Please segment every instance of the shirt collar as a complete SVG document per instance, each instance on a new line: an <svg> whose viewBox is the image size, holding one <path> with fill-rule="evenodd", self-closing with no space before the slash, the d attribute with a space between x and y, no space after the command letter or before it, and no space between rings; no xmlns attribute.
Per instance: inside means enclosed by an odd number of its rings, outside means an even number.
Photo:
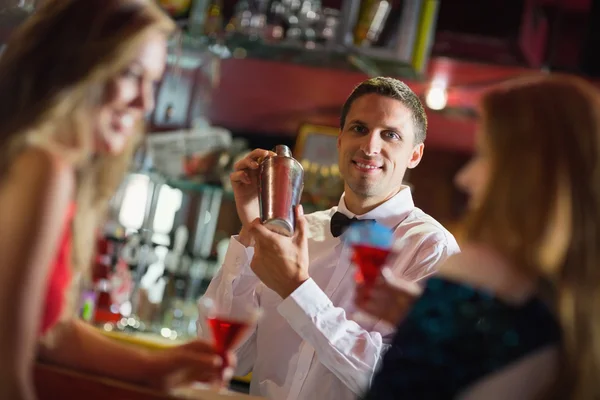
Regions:
<svg viewBox="0 0 600 400"><path fill-rule="evenodd" d="M412 197L410 187L403 185L398 193L380 205L366 213L361 215L357 215L348 210L345 203L345 192L341 197L338 206L337 211L342 213L350 218L356 217L358 219L374 219L379 223L393 229L402 222L415 207Z"/></svg>

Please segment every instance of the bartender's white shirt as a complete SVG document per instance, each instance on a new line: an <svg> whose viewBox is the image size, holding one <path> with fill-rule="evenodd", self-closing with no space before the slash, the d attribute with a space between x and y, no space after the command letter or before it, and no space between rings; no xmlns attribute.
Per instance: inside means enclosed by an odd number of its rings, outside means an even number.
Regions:
<svg viewBox="0 0 600 400"><path fill-rule="evenodd" d="M263 309L264 313L254 332L238 351L238 376L253 371L250 393L276 400L304 399L308 400L333 399L337 400L354 399L367 389L387 343L391 341L394 329L384 322L356 317L353 299L355 289L354 272L349 261L349 250L342 242L343 236L335 239L330 232L330 219L337 210L350 217L356 216L347 210L343 194L337 207L307 215L309 234L309 274L311 278L283 301L279 295L262 284L249 267L254 251L252 247L246 248L238 242L236 235L232 238L222 267L209 286L206 295L215 299L226 309L242 307L251 302ZM396 196L366 214L356 217L360 219L372 219L393 229L395 237L394 247L400 254L392 268L396 275L411 280L418 280L433 274L442 261L459 250L456 240L441 224L414 206L410 190L405 186Z"/></svg>

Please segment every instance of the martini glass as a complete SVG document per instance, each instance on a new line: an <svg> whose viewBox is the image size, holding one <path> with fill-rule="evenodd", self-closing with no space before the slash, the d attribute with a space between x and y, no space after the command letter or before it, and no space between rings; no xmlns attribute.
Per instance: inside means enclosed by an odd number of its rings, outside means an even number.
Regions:
<svg viewBox="0 0 600 400"><path fill-rule="evenodd" d="M395 254L392 248L393 242L393 232L388 228L373 221L353 223L346 232L346 240L351 248L351 261L357 268L355 275L355 281L368 287L372 287L380 273L383 266L388 265L393 261Z"/></svg>
<svg viewBox="0 0 600 400"><path fill-rule="evenodd" d="M397 255L393 248L393 233L389 228L374 221L367 221L361 222L359 221L352 224L345 233L345 240L350 249L350 259L356 270L354 276L355 282L364 286L369 294L384 266L389 266L393 264ZM372 318L366 314L360 311L353 312L353 318L358 322L371 322Z"/></svg>
<svg viewBox="0 0 600 400"><path fill-rule="evenodd" d="M200 315L199 324L199 331L204 338L211 340L218 355L222 357L223 361L222 370L224 370L228 367L227 360L227 353L234 350L245 341L252 332L262 313L261 309L251 304L232 310L228 307L223 307L217 300L207 297L202 297L199 302L199 311Z"/></svg>

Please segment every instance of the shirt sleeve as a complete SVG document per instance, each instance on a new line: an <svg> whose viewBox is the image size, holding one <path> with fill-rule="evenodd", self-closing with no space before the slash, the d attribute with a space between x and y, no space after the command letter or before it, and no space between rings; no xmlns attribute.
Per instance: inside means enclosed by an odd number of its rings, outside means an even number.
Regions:
<svg viewBox="0 0 600 400"><path fill-rule="evenodd" d="M331 371L351 390L358 395L362 394L368 386L380 359L384 345L382 334L378 332L369 332L353 321L348 319L343 308L335 307L329 298L313 280L309 279L304 283L278 306L278 311L301 337L314 348L319 361Z"/></svg>
<svg viewBox="0 0 600 400"><path fill-rule="evenodd" d="M223 264L211 282L204 296L214 300L223 314L231 314L232 310L244 308L251 304L258 307L259 303L256 290L259 280L250 268L250 263L254 254L254 247L247 248L240 243L237 236L232 236ZM235 374L245 375L252 370L256 357L256 335L253 331L237 350L238 364Z"/></svg>
<svg viewBox="0 0 600 400"><path fill-rule="evenodd" d="M413 260L409 265L402 273L401 278L410 281L419 281L424 282L429 277L435 274L448 257L460 251L458 246L455 241L449 242L436 240L425 244L418 249Z"/></svg>

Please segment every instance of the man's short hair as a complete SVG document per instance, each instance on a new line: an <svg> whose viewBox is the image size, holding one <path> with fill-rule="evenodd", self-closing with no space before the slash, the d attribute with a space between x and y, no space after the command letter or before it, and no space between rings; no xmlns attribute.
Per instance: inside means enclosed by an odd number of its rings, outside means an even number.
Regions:
<svg viewBox="0 0 600 400"><path fill-rule="evenodd" d="M388 77L375 77L362 82L353 91L347 99L342 108L340 120L340 127L343 131L347 115L354 101L363 96L369 94L376 94L394 99L399 101L407 107L412 113L412 117L415 129L415 144L419 144L424 142L426 136L427 126L427 117L423 105L418 97L404 82Z"/></svg>

